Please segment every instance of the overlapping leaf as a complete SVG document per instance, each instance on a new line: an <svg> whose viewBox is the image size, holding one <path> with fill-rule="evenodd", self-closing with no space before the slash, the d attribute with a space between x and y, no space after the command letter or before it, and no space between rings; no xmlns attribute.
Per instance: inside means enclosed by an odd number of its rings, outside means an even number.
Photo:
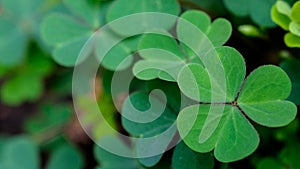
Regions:
<svg viewBox="0 0 300 169"><path fill-rule="evenodd" d="M200 102L204 102L207 104L200 104L191 106L184 109L180 112L177 122L179 133L187 145L192 149L199 152L208 152L214 150L214 154L217 159L223 162L232 162L244 158L254 152L259 143L259 138L258 134L246 116L259 124L270 127L277 127L286 125L292 121L295 117L297 112L297 107L291 102L283 100L289 96L291 89L291 83L289 78L283 70L275 66L270 65L259 67L250 74L242 85L245 74L245 64L241 55L235 50L229 47L220 47L215 49L217 52L210 52L206 55L217 55L221 61L226 82L216 80L212 81L210 79L216 78L209 75L208 70L201 65L188 64L179 74L178 83L181 91L189 97ZM214 92L220 93L219 88L215 91L211 88L212 84L219 86L223 85L226 91L220 94L227 96L223 101L211 99Z"/></svg>
<svg viewBox="0 0 300 169"><path fill-rule="evenodd" d="M180 169L184 168L189 169L213 169L214 165L214 160L212 154L209 153L203 154L195 152L188 147L188 146L183 143L185 142L182 142L178 144L175 149L172 158L172 165L174 169Z"/></svg>
<svg viewBox="0 0 300 169"><path fill-rule="evenodd" d="M299 1L295 3L292 7L287 3L281 0L277 1L275 5L273 5L271 13L272 19L273 21L285 30L290 32L285 35L284 40L287 46L290 47L300 47L300 13L299 15L300 7L300 3Z"/></svg>
<svg viewBox="0 0 300 169"><path fill-rule="evenodd" d="M58 3L51 3L51 6L49 2L50 1L34 0L27 1L21 0L12 1L8 0L2 0L0 4L2 11L0 18L0 34L1 38L0 45L0 53L1 51L0 60L0 65L8 67L14 66L20 64L24 59L28 45L29 40L33 39L39 42L40 46L44 46L44 44L39 41L40 36L37 28L40 22L41 18L45 13L56 9ZM46 7L44 6L49 5Z"/></svg>
<svg viewBox="0 0 300 169"><path fill-rule="evenodd" d="M170 84L168 88L165 88L158 84L153 83L149 89L151 92L151 89L160 89L165 93L166 97L156 91L148 96L148 94L142 91L131 94L127 100L124 103L122 111L122 125L132 136L141 138L137 140L136 147L136 154L142 157L147 157L139 159L139 160L143 165L148 166L154 166L161 159L162 155L172 140L176 132L176 128L174 124L176 119L176 115L180 107L179 101L174 98L180 98L180 94L176 85Z"/></svg>
<svg viewBox="0 0 300 169"><path fill-rule="evenodd" d="M111 6L107 14L106 18L108 22L110 22L118 19L124 17L139 13L145 13L133 18L135 20L128 19L124 20L120 23L111 25L111 28L116 32L121 35L126 35L133 30L136 32L142 32L147 30L156 29L161 29L168 30L173 26L176 21L174 18L170 19L159 18L154 14L146 14L150 12L155 12L159 13L172 15L177 16L180 11L180 6L176 0L155 0L151 1L145 0L116 0ZM165 16L164 14L160 16ZM128 5L133 4L135 5ZM131 24L136 23L138 24Z"/></svg>
<svg viewBox="0 0 300 169"><path fill-rule="evenodd" d="M134 65L133 72L139 79L148 80L158 78L169 81L176 81L177 79L178 73L185 64L190 62L195 63L202 63L200 57L209 50L214 47L223 45L229 38L231 34L231 25L226 19L217 19L212 24L208 15L203 12L191 10L182 14L180 19L178 20L177 29L177 36L180 44L170 35L166 32L162 32L147 34L143 36L138 48L140 56L144 59Z"/></svg>
<svg viewBox="0 0 300 169"><path fill-rule="evenodd" d="M27 120L25 124L25 129L28 133L35 134L39 134L44 133L51 130L61 130L66 123L70 120L72 111L68 105L57 105L45 104L41 109L39 114Z"/></svg>
<svg viewBox="0 0 300 169"><path fill-rule="evenodd" d="M41 96L44 87L43 82L44 78L51 73L54 67L53 63L49 58L39 51L37 51L28 58L25 63L16 68L16 72L12 73L12 77L8 78L1 86L0 92L1 100L5 103L9 105L13 105L13 106L21 104L27 101L33 101L37 99Z"/></svg>
<svg viewBox="0 0 300 169"><path fill-rule="evenodd" d="M68 66L73 66L77 61L77 59L83 47L91 37L96 30L103 24L103 15L106 10L108 4L98 2L97 5L91 3L87 1L78 1L74 2L69 0L65 0L64 2L67 7L78 16L77 18L68 16L64 14L58 13L53 13L47 16L43 21L41 30L44 41L50 45L54 46L53 55L54 60L63 65ZM84 55L79 59L83 59L82 60L90 54L91 54L92 50L87 50Z"/></svg>
<svg viewBox="0 0 300 169"><path fill-rule="evenodd" d="M125 169L142 168L135 158L131 158L119 156L102 148L97 145L95 145L94 150L94 155L96 159L99 163L101 165L97 168L100 169ZM102 145L103 144L107 145L112 146L123 153L125 153L129 155L133 155L133 153L132 149L118 138L114 136L107 136L109 137L102 138L97 142Z"/></svg>
<svg viewBox="0 0 300 169"><path fill-rule="evenodd" d="M273 27L275 26L274 22L272 22L269 10L270 12L272 5L277 1L275 0L250 0L252 1L242 0L238 1L232 0L224 0L225 7L231 12L237 16L242 17L250 16L253 21L258 24L267 27Z"/></svg>

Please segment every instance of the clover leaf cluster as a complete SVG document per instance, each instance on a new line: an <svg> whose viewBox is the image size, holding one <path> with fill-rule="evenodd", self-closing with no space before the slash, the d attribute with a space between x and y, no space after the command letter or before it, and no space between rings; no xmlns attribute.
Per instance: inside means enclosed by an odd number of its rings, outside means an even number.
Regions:
<svg viewBox="0 0 300 169"><path fill-rule="evenodd" d="M277 24L283 29L287 31L289 32L284 36L284 40L285 44L289 47L295 47L300 48L300 1L297 1L292 7L287 3L284 1L279 1L275 2L277 3L272 7L271 16L272 14L272 20Z"/></svg>

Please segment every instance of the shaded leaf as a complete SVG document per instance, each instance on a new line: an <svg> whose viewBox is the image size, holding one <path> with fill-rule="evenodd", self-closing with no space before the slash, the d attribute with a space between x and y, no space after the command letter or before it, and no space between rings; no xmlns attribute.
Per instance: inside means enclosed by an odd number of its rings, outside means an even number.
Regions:
<svg viewBox="0 0 300 169"><path fill-rule="evenodd" d="M172 165L174 169L180 169L184 168L193 169L213 169L214 165L214 160L212 154L208 153L204 154L198 153L192 150L182 142L176 146L176 147L173 154L172 161Z"/></svg>
<svg viewBox="0 0 300 169"><path fill-rule="evenodd" d="M78 150L75 149L75 148L68 145L64 145L66 146L62 146L55 151L53 153L47 165L46 169L82 169L84 164L83 158Z"/></svg>

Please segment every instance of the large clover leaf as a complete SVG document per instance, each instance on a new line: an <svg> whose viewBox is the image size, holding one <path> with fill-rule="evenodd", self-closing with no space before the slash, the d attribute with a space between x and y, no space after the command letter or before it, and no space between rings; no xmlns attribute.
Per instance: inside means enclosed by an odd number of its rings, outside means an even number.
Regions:
<svg viewBox="0 0 300 169"><path fill-rule="evenodd" d="M289 96L291 89L291 83L289 78L283 70L276 66L268 65L260 67L253 71L244 82L245 72L245 64L241 55L235 49L228 47L219 47L206 55L216 55L220 58L226 79L226 82L216 80L210 81L217 77L211 77L206 67L199 64L188 64L180 71L178 79L178 84L181 90L184 94L201 103L183 109L179 114L177 123L179 132L185 143L192 149L199 152L208 152L214 150L214 155L219 161L226 162L232 162L243 158L254 152L259 143L259 136L255 129L247 118L248 118L259 124L270 127L276 127L283 126L291 122L295 118L297 111L297 107L291 102L283 100ZM226 91L221 91L221 95L227 95L223 102L219 100L213 100L211 96L220 91L212 91L212 81L217 86L225 86Z"/></svg>
<svg viewBox="0 0 300 169"><path fill-rule="evenodd" d="M180 19L178 20L177 29L177 36L180 44L167 33L166 32L162 32L147 34L143 36L138 47L139 53L143 60L136 63L133 69L133 73L140 79L147 80L158 78L168 81L176 81L178 73L184 65L191 62L194 63L202 63L198 58L210 49L214 47L223 45L229 38L231 34L231 24L223 18L215 20L212 24L209 16L203 12L199 11L191 10L182 14ZM197 34L190 33L191 29L197 29Z"/></svg>

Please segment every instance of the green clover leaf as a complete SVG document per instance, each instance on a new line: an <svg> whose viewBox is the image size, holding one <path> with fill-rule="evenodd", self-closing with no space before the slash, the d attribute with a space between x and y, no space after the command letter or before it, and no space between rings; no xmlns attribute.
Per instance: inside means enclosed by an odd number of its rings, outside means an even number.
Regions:
<svg viewBox="0 0 300 169"><path fill-rule="evenodd" d="M292 7L287 3L281 0L278 0L273 6L271 12L272 20L282 28L287 31L290 31L284 37L284 41L287 46L290 47L300 47L300 13L299 15L300 7L300 3L299 1L295 3Z"/></svg>
<svg viewBox="0 0 300 169"><path fill-rule="evenodd" d="M86 1L78 1L74 2L70 0L64 0L64 3L75 16L70 16L60 13L53 13L47 16L44 20L41 28L44 41L50 45L54 46L53 55L54 60L60 64L66 66L74 66L77 62L78 64L94 53L104 67L110 70L122 70L127 68L133 63L133 58L131 55L136 50L139 39L138 37L132 37L128 38L121 36L114 24L107 29L109 27L106 27L102 30L105 37L99 36L99 31L104 24L111 22L124 16L142 12L158 12L169 13L175 15L179 14L179 5L175 0L169 1L162 0L160 1L137 1L135 4L135 8L122 8L127 5L134 2L125 0L111 1L98 1L94 3ZM107 39L111 40L118 39L122 39L124 40L111 48L105 56L102 56L104 49L100 46L106 46L102 44L108 44ZM170 28L176 21L170 23L166 26L156 24L156 28ZM129 29L125 24L120 27L125 30ZM149 25L143 25L147 27ZM53 29L54 26L57 29Z"/></svg>
<svg viewBox="0 0 300 169"><path fill-rule="evenodd" d="M64 4L73 12L76 14L77 18L73 17L69 17L68 15L60 13L51 13L50 15L46 16L42 23L41 29L43 40L48 44L54 46L53 55L53 59L60 64L67 66L74 66L76 62L81 50L88 40L99 27L99 26L103 24L103 15L107 8L107 4L102 2L98 2L97 5L92 4L87 1L77 1L63 0ZM82 58L82 60L89 55L93 51L88 50ZM55 29L52 28L55 27Z"/></svg>
<svg viewBox="0 0 300 169"><path fill-rule="evenodd" d="M226 79L225 84L216 77L211 77L206 68L199 64L187 64L180 72L178 78L178 84L182 92L187 96L201 103L186 108L181 111L177 119L178 130L185 143L193 150L204 153L214 150L214 154L217 159L222 162L232 162L246 157L255 151L259 143L259 135L247 118L248 118L259 124L270 127L278 127L286 125L292 121L295 117L297 112L297 107L291 102L283 100L289 96L291 89L291 83L289 78L285 72L278 67L270 65L262 66L253 71L244 81L245 73L245 63L242 56L235 49L228 47L217 47L215 52L208 52L206 56L216 55L220 58ZM211 99L215 91L217 96L226 95L225 101ZM226 92L216 87L214 92L211 87L213 82L217 86L221 86L226 84Z"/></svg>
<svg viewBox="0 0 300 169"><path fill-rule="evenodd" d="M178 74L182 67L188 63L201 63L198 55L202 55L212 48L214 47L223 45L230 37L232 28L230 23L226 20L221 18L216 20L212 23L208 15L201 11L189 10L182 14L180 20L178 20L177 29L177 34L179 41L186 42L178 44L176 40L169 34L165 32L158 32L157 34L151 33L144 35L141 40L138 47L139 53L143 60L137 62L133 68L133 72L136 77L143 80L148 80L158 78L163 80L176 82ZM201 34L197 35L190 33L191 27L198 30Z"/></svg>
<svg viewBox="0 0 300 169"><path fill-rule="evenodd" d="M156 12L168 14L177 16L180 11L180 6L176 0L156 0L152 1L144 0L116 0L111 6L107 13L106 19L108 22L130 15L143 12L147 13L148 12ZM141 30L157 29L157 28L161 29L168 30L173 26L176 21L171 19L164 22L157 22L157 18L153 18L153 16L149 15L145 15L140 18L134 18L139 20L140 26L136 27L132 25L130 21L126 20L126 22L122 22L122 26L115 24L111 25L112 30L117 33L121 35L128 35L127 31L131 29L142 29L137 32L144 32ZM128 6L128 4L134 4L134 6ZM126 6L128 8L123 8Z"/></svg>
<svg viewBox="0 0 300 169"><path fill-rule="evenodd" d="M122 125L132 136L140 138L136 143L136 154L142 157L146 156L148 157L139 159L140 163L148 167L151 167L158 163L162 156L162 155L172 140L176 133L175 120L180 107L179 106L178 100L173 100L176 98L180 98L179 88L174 84L169 84L168 87L162 87L161 82L157 84L155 80L147 85L148 90L156 89L148 96L147 92L139 91L132 94L125 100L122 111ZM161 95L162 94L155 90L159 89L164 92L165 96Z"/></svg>
<svg viewBox="0 0 300 169"><path fill-rule="evenodd" d="M47 104L43 105L40 111L42 111L33 117L28 119L25 124L25 129L28 133L35 134L40 134L55 129L62 129L67 122L71 119L72 112L70 107L69 106L69 105L60 104L54 105L50 104Z"/></svg>
<svg viewBox="0 0 300 169"><path fill-rule="evenodd" d="M24 64L17 66L15 72L11 72L11 77L8 76L5 82L1 85L0 92L1 100L6 104L14 106L19 105L27 101L34 101L41 96L44 89L44 84L43 80L51 73L54 68L53 62L44 54L40 51L35 51L37 52L33 52L31 56L27 58L26 62Z"/></svg>

